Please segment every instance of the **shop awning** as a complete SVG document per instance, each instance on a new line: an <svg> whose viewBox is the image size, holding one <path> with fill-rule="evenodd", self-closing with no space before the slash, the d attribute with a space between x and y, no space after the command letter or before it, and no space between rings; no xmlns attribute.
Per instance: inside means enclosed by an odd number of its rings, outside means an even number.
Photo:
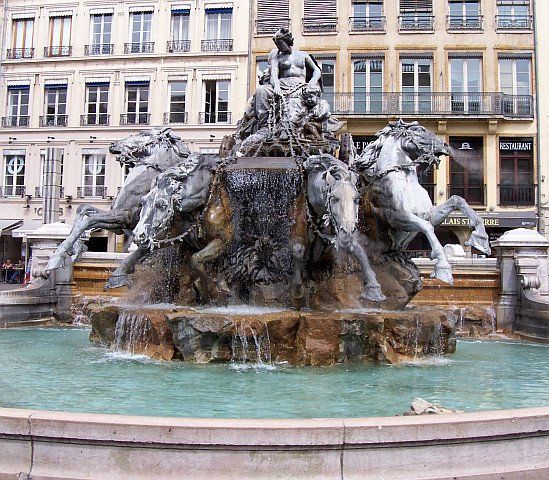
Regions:
<svg viewBox="0 0 549 480"><path fill-rule="evenodd" d="M3 234L9 232L23 224L23 220L21 219L0 219L0 234Z"/></svg>
<svg viewBox="0 0 549 480"><path fill-rule="evenodd" d="M12 231L12 236L15 238L25 238L26 234L31 232L37 229L43 224L42 219L24 219L21 225L16 228Z"/></svg>

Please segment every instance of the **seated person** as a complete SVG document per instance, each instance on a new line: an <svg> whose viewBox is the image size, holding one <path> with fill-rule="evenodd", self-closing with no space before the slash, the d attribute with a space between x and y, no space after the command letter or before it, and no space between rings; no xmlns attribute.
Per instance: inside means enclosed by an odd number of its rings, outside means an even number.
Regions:
<svg viewBox="0 0 549 480"><path fill-rule="evenodd" d="M10 258L6 259L2 265L2 269L4 270L4 282L7 283L10 281L13 274L14 265L13 264Z"/></svg>

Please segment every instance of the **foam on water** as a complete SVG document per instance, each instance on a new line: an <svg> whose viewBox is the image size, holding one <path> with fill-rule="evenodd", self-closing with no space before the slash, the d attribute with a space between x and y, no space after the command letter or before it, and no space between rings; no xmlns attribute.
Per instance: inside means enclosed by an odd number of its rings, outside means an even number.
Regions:
<svg viewBox="0 0 549 480"><path fill-rule="evenodd" d="M279 313L284 311L284 309L277 308L261 307L246 305L234 305L230 306L211 307L197 308L193 308L193 310L203 313L232 314L236 315L240 314L245 315L257 315L273 313Z"/></svg>

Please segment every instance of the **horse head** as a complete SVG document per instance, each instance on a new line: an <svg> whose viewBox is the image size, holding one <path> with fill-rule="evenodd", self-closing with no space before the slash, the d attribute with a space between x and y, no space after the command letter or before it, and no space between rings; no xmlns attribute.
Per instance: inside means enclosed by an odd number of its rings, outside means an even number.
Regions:
<svg viewBox="0 0 549 480"><path fill-rule="evenodd" d="M109 151L117 156L117 161L122 165L127 165L131 167L138 165L144 165L156 168L162 170L187 157L190 153L188 148L181 138L173 133L170 127L154 127L154 128L143 130L122 140L115 142L110 145Z"/></svg>

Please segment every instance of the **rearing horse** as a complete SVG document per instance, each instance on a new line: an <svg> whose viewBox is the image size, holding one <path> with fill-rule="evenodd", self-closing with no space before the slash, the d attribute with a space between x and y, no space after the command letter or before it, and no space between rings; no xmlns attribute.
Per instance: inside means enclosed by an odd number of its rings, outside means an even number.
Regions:
<svg viewBox="0 0 549 480"><path fill-rule="evenodd" d="M455 210L459 210L468 218L473 229L471 236L466 243L489 255L490 251L489 243L482 218L471 208L463 198L455 195L439 206L434 206L426 190L420 185L417 175L417 167L423 163L438 165L441 155L449 155L449 147L433 133L415 122L407 123L400 120L395 124L391 124L377 133L377 140L370 144L353 163L354 168L360 172L366 183L367 196L371 202L373 212L387 227L393 250L404 250L419 231L426 235L432 250L431 257L437 261L431 276L453 285L452 271L441 244L435 235L434 227L439 225Z"/></svg>

